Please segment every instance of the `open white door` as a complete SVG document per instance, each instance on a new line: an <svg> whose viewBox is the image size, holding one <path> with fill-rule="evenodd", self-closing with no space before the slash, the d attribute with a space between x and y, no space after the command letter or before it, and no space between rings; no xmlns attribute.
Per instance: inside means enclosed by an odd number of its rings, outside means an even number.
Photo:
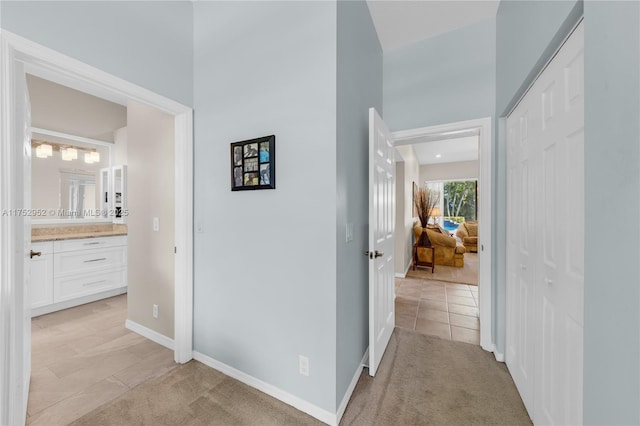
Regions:
<svg viewBox="0 0 640 426"><path fill-rule="evenodd" d="M31 195L30 190L31 164L30 105L23 62L12 60L12 52L2 40L2 65L1 90L8 94L2 104L2 120L0 178L2 192L0 226L0 251L2 255L0 298L2 315L0 319L0 364L1 368L0 401L0 424L20 425L25 423L29 388L31 364L31 323L28 291L30 264L31 226Z"/></svg>
<svg viewBox="0 0 640 426"><path fill-rule="evenodd" d="M31 260L34 254L31 250L31 214L24 214L21 219L23 232L21 236L23 257L22 261L23 267L23 283L22 304L20 313L23 331L22 336L22 344L23 350L22 367L23 374L21 378L22 388L22 405L20 409L26 422L26 413L28 400L31 368L31 311L30 282ZM21 188L22 204L28 213L31 209L31 155L32 151L31 136L31 111L30 100L24 68L20 65L16 71L17 101L17 108L19 124L17 128L19 133L15 141L22 141L21 158L22 162L23 184Z"/></svg>
<svg viewBox="0 0 640 426"><path fill-rule="evenodd" d="M369 258L369 375L374 376L383 356L395 326L395 309L394 262L395 184L394 174L395 170L393 140L390 132L374 108L370 108L369 113L369 250L366 254Z"/></svg>

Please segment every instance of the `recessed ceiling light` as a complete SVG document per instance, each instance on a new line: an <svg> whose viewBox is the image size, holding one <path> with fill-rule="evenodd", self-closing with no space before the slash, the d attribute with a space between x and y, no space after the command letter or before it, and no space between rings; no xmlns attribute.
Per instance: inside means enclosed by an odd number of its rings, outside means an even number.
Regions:
<svg viewBox="0 0 640 426"><path fill-rule="evenodd" d="M443 156L440 154L436 154L435 156L436 158L440 158Z"/></svg>

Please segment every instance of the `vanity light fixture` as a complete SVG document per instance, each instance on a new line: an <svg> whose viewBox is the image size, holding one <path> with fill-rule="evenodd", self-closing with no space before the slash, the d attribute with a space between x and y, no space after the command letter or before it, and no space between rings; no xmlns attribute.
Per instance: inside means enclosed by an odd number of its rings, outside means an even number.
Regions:
<svg viewBox="0 0 640 426"><path fill-rule="evenodd" d="M96 151L91 152L93 163L99 163L100 161L100 153Z"/></svg>
<svg viewBox="0 0 640 426"><path fill-rule="evenodd" d="M88 164L91 164L95 162L93 156L91 152L88 152L84 154L84 162Z"/></svg>
<svg viewBox="0 0 640 426"><path fill-rule="evenodd" d="M36 147L36 156L39 158L47 158L52 156L52 146L48 144L41 144Z"/></svg>
<svg viewBox="0 0 640 426"><path fill-rule="evenodd" d="M73 148L62 148L61 150L61 154L62 160L66 161L70 161L78 158L78 154L77 149Z"/></svg>

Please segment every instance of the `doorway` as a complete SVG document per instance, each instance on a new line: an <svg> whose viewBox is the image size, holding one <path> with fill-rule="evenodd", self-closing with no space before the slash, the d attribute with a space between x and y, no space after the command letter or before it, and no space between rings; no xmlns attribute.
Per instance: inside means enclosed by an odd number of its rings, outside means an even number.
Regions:
<svg viewBox="0 0 640 426"><path fill-rule="evenodd" d="M124 104L135 102L155 108L174 117L175 162L174 166L175 208L174 287L174 360L180 364L192 359L192 309L193 289L192 285L193 149L193 132L192 109L11 33L3 31L1 35L2 48L0 84L2 88L0 92L0 142L2 174L0 185L3 195L1 203L2 209L19 211L25 207L24 192L30 189L28 174L29 158L22 146L25 129L28 125L28 98L24 82L26 73L31 74L116 103ZM11 348L0 352L0 361L2 381L0 387L0 424L19 424L24 422L29 382L30 347L27 329L30 333L30 308L23 289L28 283L28 268L26 264L30 247L30 218L25 215L2 216L0 224L2 273L0 284L0 299L3 315L0 319L0 347Z"/></svg>
<svg viewBox="0 0 640 426"><path fill-rule="evenodd" d="M477 207L478 218L482 225L478 236L477 251L479 269L478 276L478 298L483 302L479 310L480 324L480 345L484 350L493 352L498 361L504 361L503 355L496 352L492 331L492 293L491 272L492 240L491 190L492 186L491 163L492 130L491 118L479 119L395 132L393 134L396 148L401 149L405 146L414 144L418 140L423 142L455 139L467 137L477 137L479 165L478 178L482 185ZM404 194L412 193L405 188ZM405 201L405 206L410 204ZM426 182L421 182L422 186Z"/></svg>

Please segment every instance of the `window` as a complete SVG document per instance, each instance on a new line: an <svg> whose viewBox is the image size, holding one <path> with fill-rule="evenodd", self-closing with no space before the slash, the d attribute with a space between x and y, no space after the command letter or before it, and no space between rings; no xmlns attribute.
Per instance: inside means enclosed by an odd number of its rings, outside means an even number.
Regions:
<svg viewBox="0 0 640 426"><path fill-rule="evenodd" d="M434 181L426 182L427 188L438 191L441 195L439 204L441 215L437 221L447 229L449 224L455 229L458 223L477 220L477 180L467 180L463 181L458 180L454 181Z"/></svg>

